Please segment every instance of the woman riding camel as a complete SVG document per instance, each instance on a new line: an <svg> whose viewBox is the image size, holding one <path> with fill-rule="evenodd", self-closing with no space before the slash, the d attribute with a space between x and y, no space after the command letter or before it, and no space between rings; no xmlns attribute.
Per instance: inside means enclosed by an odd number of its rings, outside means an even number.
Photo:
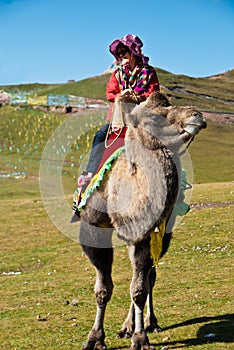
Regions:
<svg viewBox="0 0 234 350"><path fill-rule="evenodd" d="M138 36L132 34L128 34L123 37L112 42L109 48L111 54L116 58L115 68L106 87L106 95L107 99L110 103L107 119L109 122L96 133L92 144L92 148L89 161L87 167L87 169L78 180L78 195L73 205L74 214L70 222L78 221L80 212L76 209L81 199L81 194L97 170L105 149L104 141L105 141L107 133L116 133L116 129L111 123L113 112L113 106L116 101L120 101L138 104L147 99L152 92L159 91L159 83L155 69L148 64L149 58L145 56L142 51L143 43Z"/></svg>

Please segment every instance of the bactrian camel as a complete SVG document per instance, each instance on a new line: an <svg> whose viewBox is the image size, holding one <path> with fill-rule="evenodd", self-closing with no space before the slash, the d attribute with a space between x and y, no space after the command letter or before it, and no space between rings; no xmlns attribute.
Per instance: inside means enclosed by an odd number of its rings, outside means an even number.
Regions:
<svg viewBox="0 0 234 350"><path fill-rule="evenodd" d="M134 107L131 112L125 114L125 121L127 128L125 139L125 150L115 161L111 169L105 176L99 187L93 192L81 213L80 233L79 240L83 250L96 269L96 278L95 291L97 307L96 318L89 334L87 342L83 349L88 350L99 349L106 349L104 327L104 317L107 304L112 295L113 285L111 274L113 258L112 235L114 229L123 241L127 244L133 271L133 275L130 287L131 298L132 302L128 316L119 335L120 337L127 336L132 336L130 349L149 350L155 349L149 343L147 331L158 330L157 320L152 311L152 290L155 278L155 273L150 245L151 233L157 230L163 223L171 221L171 215L178 196L180 185L180 165L179 148L202 129L206 127L206 122L202 114L193 107L172 107L163 94L157 92L150 95L149 99ZM171 237L171 230L169 226L165 231L160 250L161 257L166 251ZM147 295L151 306L151 314L148 314L146 323L143 316Z"/></svg>

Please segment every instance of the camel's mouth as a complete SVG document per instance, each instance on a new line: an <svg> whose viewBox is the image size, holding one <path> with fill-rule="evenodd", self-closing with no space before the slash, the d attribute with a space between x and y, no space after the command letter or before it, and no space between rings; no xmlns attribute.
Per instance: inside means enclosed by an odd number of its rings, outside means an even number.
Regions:
<svg viewBox="0 0 234 350"><path fill-rule="evenodd" d="M193 112L192 116L184 123L183 132L186 132L192 135L196 135L199 133L201 129L205 129L207 126L206 120L202 114L198 112Z"/></svg>

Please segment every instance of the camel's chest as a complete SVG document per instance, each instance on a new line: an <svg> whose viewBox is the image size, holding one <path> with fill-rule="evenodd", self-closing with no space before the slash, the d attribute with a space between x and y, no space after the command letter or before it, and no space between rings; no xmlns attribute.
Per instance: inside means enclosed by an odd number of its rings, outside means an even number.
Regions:
<svg viewBox="0 0 234 350"><path fill-rule="evenodd" d="M161 221L163 216L170 212L174 204L177 195L178 183L177 169L175 163L169 155L163 162L163 155L161 160L157 158L151 159L150 163L146 165L145 161L136 163L135 171L131 172L131 166L127 161L126 157L121 156L114 166L111 173L111 177L108 182L107 206L113 224L123 236L128 236L134 232L134 237L143 234L156 224Z"/></svg>

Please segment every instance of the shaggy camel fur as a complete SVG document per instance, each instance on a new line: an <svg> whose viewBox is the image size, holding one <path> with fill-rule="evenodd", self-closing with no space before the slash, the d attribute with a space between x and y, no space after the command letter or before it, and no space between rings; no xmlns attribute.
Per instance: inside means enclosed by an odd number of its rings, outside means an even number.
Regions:
<svg viewBox="0 0 234 350"><path fill-rule="evenodd" d="M153 262L150 249L150 233L156 229L164 220L168 221L176 201L180 186L180 171L179 148L201 129L207 127L203 115L192 107L172 107L164 95L158 92L150 95L148 100L134 107L131 113L127 113L125 122L128 127L125 139L126 149L118 158L98 188L90 197L85 208L81 211L80 240L83 250L97 270L95 289L97 308L96 318L86 344L83 349L87 350L100 349L106 349L104 327L104 318L106 306L112 295L113 285L111 274L113 257L112 238L113 229L117 232L119 237L127 243L133 271L133 275L130 289L132 304L127 318L119 335L120 337L132 335L131 350L153 350L145 331L158 329L157 320L152 311L152 290L155 279L155 269L152 269ZM167 230L164 236L161 255L166 253L172 233ZM147 320L144 325L143 313L147 297L151 312L147 316Z"/></svg>

